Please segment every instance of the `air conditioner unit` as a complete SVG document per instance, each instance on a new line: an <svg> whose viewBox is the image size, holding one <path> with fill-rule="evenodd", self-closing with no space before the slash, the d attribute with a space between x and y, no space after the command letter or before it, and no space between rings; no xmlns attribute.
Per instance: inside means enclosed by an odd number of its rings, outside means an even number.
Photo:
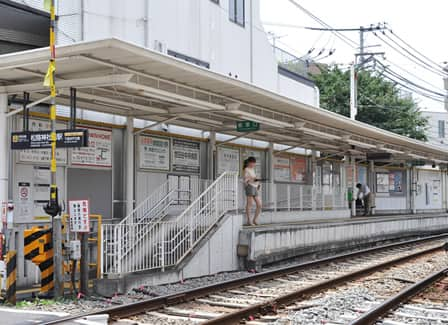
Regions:
<svg viewBox="0 0 448 325"><path fill-rule="evenodd" d="M162 53L166 54L167 52L167 48L166 43L163 42L158 40L155 40L154 43L154 50L155 50Z"/></svg>

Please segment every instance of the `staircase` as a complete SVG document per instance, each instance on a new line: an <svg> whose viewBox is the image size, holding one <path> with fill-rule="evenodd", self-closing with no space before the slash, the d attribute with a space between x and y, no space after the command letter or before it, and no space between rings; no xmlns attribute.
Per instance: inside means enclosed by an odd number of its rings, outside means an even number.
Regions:
<svg viewBox="0 0 448 325"><path fill-rule="evenodd" d="M129 215L118 224L106 224L102 225L103 239L103 252L104 260L102 269L103 275L121 274L158 269L175 266L182 261L220 219L228 211L237 209L237 190L238 182L236 173L224 173L202 192L195 189L189 192L198 194L176 218L167 218L167 211L175 204L185 204L185 192L178 187L174 186L170 180L161 186Z"/></svg>

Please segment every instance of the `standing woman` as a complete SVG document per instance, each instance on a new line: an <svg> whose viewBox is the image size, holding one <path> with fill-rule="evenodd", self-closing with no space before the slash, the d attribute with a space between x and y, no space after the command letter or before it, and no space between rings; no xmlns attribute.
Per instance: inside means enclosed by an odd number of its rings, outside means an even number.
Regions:
<svg viewBox="0 0 448 325"><path fill-rule="evenodd" d="M244 161L243 168L243 177L245 188L245 192L247 200L246 203L246 216L248 225L258 225L257 220L261 212L262 203L260 197L259 198L260 183L256 176L255 172L256 160L254 157L249 157ZM251 221L250 215L250 211L252 207L254 200L256 204L256 209L253 221Z"/></svg>

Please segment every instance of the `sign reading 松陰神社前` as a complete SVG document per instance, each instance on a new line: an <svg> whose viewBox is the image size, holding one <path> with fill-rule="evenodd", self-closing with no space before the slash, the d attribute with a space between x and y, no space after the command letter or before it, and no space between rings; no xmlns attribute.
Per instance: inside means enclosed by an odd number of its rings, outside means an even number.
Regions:
<svg viewBox="0 0 448 325"><path fill-rule="evenodd" d="M51 148L51 131L26 131L24 132L13 132L11 135L11 149L15 150L38 149L46 149ZM88 131L85 129L76 129L74 130L58 130L56 133L56 148L75 148L88 146Z"/></svg>

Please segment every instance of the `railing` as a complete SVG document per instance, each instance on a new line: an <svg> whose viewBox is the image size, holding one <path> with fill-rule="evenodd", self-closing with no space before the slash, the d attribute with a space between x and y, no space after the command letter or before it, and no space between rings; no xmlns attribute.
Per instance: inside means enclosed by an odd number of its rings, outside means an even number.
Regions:
<svg viewBox="0 0 448 325"><path fill-rule="evenodd" d="M157 214L157 208L161 202L166 202L175 189L170 189L169 180L167 181L154 190L153 193L144 200L128 215L120 221L119 225L127 224L142 223L146 222L154 217L154 214Z"/></svg>
<svg viewBox="0 0 448 325"><path fill-rule="evenodd" d="M290 71L298 74L304 77L308 78L308 63L304 60L282 49L277 47L273 47L275 55L276 56L280 66Z"/></svg>
<svg viewBox="0 0 448 325"><path fill-rule="evenodd" d="M174 266L182 261L226 212L237 209L237 198L238 184L237 175L233 173L224 173L204 191L174 220L150 220L144 223L123 223L116 225L103 225L104 253L103 274L121 274L156 269L164 269L170 266ZM108 246L107 243L115 243Z"/></svg>
<svg viewBox="0 0 448 325"><path fill-rule="evenodd" d="M328 210L345 209L349 207L346 199L346 191L340 187L320 186L305 185L301 184L273 183L266 182L261 185L260 193L263 205L263 210L278 211L295 211L318 210ZM241 204L239 208L244 210L245 199L244 190L241 185L239 195Z"/></svg>

